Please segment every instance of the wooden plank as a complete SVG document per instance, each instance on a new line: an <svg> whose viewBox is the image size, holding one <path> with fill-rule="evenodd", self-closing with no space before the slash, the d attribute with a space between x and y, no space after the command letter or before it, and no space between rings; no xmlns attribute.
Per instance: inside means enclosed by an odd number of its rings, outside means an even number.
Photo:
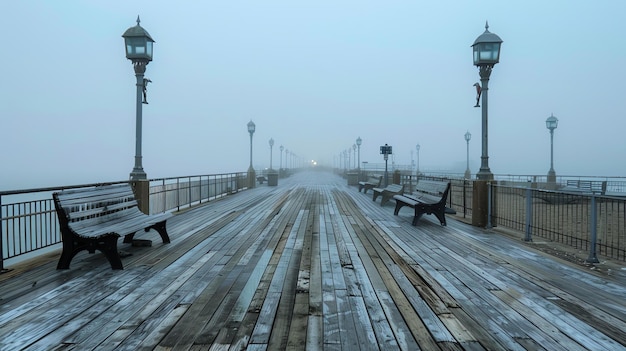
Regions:
<svg viewBox="0 0 626 351"><path fill-rule="evenodd" d="M355 315L356 315L351 306L350 297L347 292L347 290L335 290L335 299L337 307L339 324L339 328L341 340L341 350L356 350L360 348L358 330L362 328L362 324L359 324L357 329L357 322L359 321Z"/></svg>
<svg viewBox="0 0 626 351"><path fill-rule="evenodd" d="M278 306L282 293L278 291L268 292L265 298L262 309L259 313L260 317L256 323L250 339L250 344L268 344L269 339Z"/></svg>
<svg viewBox="0 0 626 351"><path fill-rule="evenodd" d="M349 296L347 299L354 318L355 324L359 326L356 329L356 335L358 342L358 350L380 350L375 335L374 326L372 325L364 299L360 296Z"/></svg>

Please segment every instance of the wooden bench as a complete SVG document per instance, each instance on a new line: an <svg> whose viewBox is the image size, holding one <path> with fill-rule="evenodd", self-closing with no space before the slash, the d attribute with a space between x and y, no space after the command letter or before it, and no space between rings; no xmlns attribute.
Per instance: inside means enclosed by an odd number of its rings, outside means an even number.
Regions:
<svg viewBox="0 0 626 351"><path fill-rule="evenodd" d="M373 201L375 201L379 195L382 195L381 206L382 206L391 199L395 195L402 194L404 190L404 185L396 184L391 184L384 188L376 187L372 188L373 192Z"/></svg>
<svg viewBox="0 0 626 351"><path fill-rule="evenodd" d="M566 180L566 187L563 189L567 192L579 192L583 194L604 194L606 191L607 181L600 181L578 180Z"/></svg>
<svg viewBox="0 0 626 351"><path fill-rule="evenodd" d="M169 243L170 239L166 230L166 220L171 217L172 213L164 213L156 215L147 215L140 211L132 189L129 184L101 186L56 192L53 197L62 236L63 247L61 256L56 269L69 269L72 258L79 252L83 250L93 253L97 250L101 251L106 257L111 265L112 269L123 269L119 252L117 248L117 241L120 236L124 235L124 243L131 243L136 232L144 228L146 232L154 228L160 235L164 243Z"/></svg>
<svg viewBox="0 0 626 351"><path fill-rule="evenodd" d="M396 195L393 197L396 202L396 206L394 211L394 215L398 215L400 209L404 206L408 206L414 208L415 212L412 225L415 226L420 217L424 214L434 214L439 220L442 226L447 226L445 217L447 197L450 189L450 182L445 182L424 180L420 180L416 185L416 189L412 194Z"/></svg>
<svg viewBox="0 0 626 351"><path fill-rule="evenodd" d="M263 184L266 180L267 182L267 178L264 176L257 176L256 178L259 183L259 184Z"/></svg>
<svg viewBox="0 0 626 351"><path fill-rule="evenodd" d="M380 187L382 182L382 176L369 176L367 181L360 181L358 182L359 186L359 191L360 193L362 189L364 189L363 193L367 193L367 190L372 189L376 187Z"/></svg>

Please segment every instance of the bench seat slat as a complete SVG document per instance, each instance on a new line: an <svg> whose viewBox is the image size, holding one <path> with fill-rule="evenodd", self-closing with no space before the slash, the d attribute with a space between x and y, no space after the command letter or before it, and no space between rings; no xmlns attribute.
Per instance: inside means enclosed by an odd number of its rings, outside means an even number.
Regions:
<svg viewBox="0 0 626 351"><path fill-rule="evenodd" d="M69 207L65 206L66 212L69 212L68 218L70 221L74 221L91 218L97 216L101 217L110 215L122 210L138 206L137 200L125 202L120 203L108 204L104 207L97 207L88 209L81 211L74 211L72 212L68 211Z"/></svg>
<svg viewBox="0 0 626 351"><path fill-rule="evenodd" d="M167 219L172 216L169 213L160 215L147 216L138 210L129 209L122 212L123 214L114 218L108 217L108 220L104 221L101 219L104 217L98 217L76 222L71 222L70 227L79 235L86 237L97 237L109 233L116 233L122 236L133 233L159 222Z"/></svg>
<svg viewBox="0 0 626 351"><path fill-rule="evenodd" d="M94 224L95 226L79 228L77 234L87 238L92 237L96 238L106 234L115 233L119 236L123 236L135 233L140 230L153 225L161 221L147 220L141 217L132 217L134 218L129 218L122 222L118 222L112 225L107 223ZM165 216L162 220L166 220ZM72 229L76 229L73 226Z"/></svg>

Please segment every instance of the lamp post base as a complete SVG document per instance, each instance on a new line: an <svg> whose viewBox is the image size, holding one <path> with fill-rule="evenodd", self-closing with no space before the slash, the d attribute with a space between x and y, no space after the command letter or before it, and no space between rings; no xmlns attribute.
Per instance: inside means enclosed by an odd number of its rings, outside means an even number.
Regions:
<svg viewBox="0 0 626 351"><path fill-rule="evenodd" d="M488 168L486 169L482 169L482 167L476 175L476 178L479 180L493 180L494 178L494 176Z"/></svg>
<svg viewBox="0 0 626 351"><path fill-rule="evenodd" d="M550 170L547 175L547 182L550 183L556 183L556 174L554 170Z"/></svg>
<svg viewBox="0 0 626 351"><path fill-rule="evenodd" d="M143 169L134 168L132 172L130 174L130 179L133 180L145 180L147 179L147 175L144 171Z"/></svg>
<svg viewBox="0 0 626 351"><path fill-rule="evenodd" d="M247 174L248 176L248 189L255 188L256 182L256 175L255 171L251 166L248 170Z"/></svg>

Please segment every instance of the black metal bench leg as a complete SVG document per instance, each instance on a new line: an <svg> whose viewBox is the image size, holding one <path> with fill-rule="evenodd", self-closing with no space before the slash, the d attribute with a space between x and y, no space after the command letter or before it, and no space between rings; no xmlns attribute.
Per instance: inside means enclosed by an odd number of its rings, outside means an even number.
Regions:
<svg viewBox="0 0 626 351"><path fill-rule="evenodd" d="M58 270L65 269L69 269L70 267L70 263L72 259L76 254L71 248L67 248L66 249L65 244L58 262L57 267Z"/></svg>
<svg viewBox="0 0 626 351"><path fill-rule="evenodd" d="M418 221L425 212L423 207L416 205L415 208L415 214L412 223L413 226L416 226Z"/></svg>
<svg viewBox="0 0 626 351"><path fill-rule="evenodd" d="M99 250L105 255L108 260L110 264L112 269L119 270L123 269L123 265L117 247L117 243L118 237L114 236L104 238L103 244L98 247L98 251Z"/></svg>
<svg viewBox="0 0 626 351"><path fill-rule="evenodd" d="M447 223L445 217L445 209L440 211L434 212L434 214L439 220L442 226L447 226Z"/></svg>
<svg viewBox="0 0 626 351"><path fill-rule="evenodd" d="M396 203L396 205L394 211L394 215L398 216L399 211L404 205L404 203L401 203L403 202L397 200Z"/></svg>
<svg viewBox="0 0 626 351"><path fill-rule="evenodd" d="M151 230L150 229L150 228L154 229L158 232L162 239L163 243L170 243L170 239L166 229L166 221L161 221L145 229L147 231Z"/></svg>
<svg viewBox="0 0 626 351"><path fill-rule="evenodd" d="M128 234L124 236L123 243L132 243L132 242L134 238L135 233L130 233L132 234Z"/></svg>

